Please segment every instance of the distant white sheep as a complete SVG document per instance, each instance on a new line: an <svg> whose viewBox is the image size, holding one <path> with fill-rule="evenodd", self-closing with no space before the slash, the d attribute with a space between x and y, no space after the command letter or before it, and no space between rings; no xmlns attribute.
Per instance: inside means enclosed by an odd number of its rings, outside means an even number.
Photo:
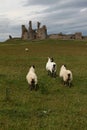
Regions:
<svg viewBox="0 0 87 130"><path fill-rule="evenodd" d="M29 51L29 49L27 48L25 48L25 51Z"/></svg>
<svg viewBox="0 0 87 130"><path fill-rule="evenodd" d="M27 72L26 79L29 85L30 89L30 90L35 89L36 91L37 87L37 82L38 82L36 73L35 72L35 66L31 66L28 73Z"/></svg>
<svg viewBox="0 0 87 130"><path fill-rule="evenodd" d="M49 58L48 56L48 60L46 64L46 71L49 73L47 74L53 77L56 77L57 66L56 63L55 63L53 58Z"/></svg>
<svg viewBox="0 0 87 130"><path fill-rule="evenodd" d="M60 69L59 77L62 78L63 81L65 86L67 86L71 87L71 83L73 79L72 72L69 70L67 70L65 65L62 65Z"/></svg>

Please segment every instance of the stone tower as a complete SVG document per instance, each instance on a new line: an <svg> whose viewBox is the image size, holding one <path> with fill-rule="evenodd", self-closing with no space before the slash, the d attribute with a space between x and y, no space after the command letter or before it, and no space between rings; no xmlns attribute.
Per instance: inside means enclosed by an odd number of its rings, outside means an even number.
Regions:
<svg viewBox="0 0 87 130"><path fill-rule="evenodd" d="M37 29L39 29L41 24L40 22L37 22Z"/></svg>
<svg viewBox="0 0 87 130"><path fill-rule="evenodd" d="M37 22L37 29L32 29L32 21L29 21L29 26L28 31L25 26L26 25L22 25L22 36L21 36L23 40L28 40L41 39L46 39L47 37L47 29L45 25L44 25L41 27L40 28L41 23L39 22Z"/></svg>
<svg viewBox="0 0 87 130"><path fill-rule="evenodd" d="M32 29L32 21L29 21L29 32L28 30L29 36L29 40L32 40L36 38L36 30Z"/></svg>
<svg viewBox="0 0 87 130"><path fill-rule="evenodd" d="M81 32L77 32L76 34L75 32L75 39L77 39L81 40L82 38L82 33Z"/></svg>
<svg viewBox="0 0 87 130"><path fill-rule="evenodd" d="M22 35L21 37L23 40L27 40L28 38L28 31L25 26L26 25L22 25Z"/></svg>
<svg viewBox="0 0 87 130"><path fill-rule="evenodd" d="M41 28L40 25L42 23L37 22L37 39L46 39L47 37L47 29L45 25L44 24Z"/></svg>

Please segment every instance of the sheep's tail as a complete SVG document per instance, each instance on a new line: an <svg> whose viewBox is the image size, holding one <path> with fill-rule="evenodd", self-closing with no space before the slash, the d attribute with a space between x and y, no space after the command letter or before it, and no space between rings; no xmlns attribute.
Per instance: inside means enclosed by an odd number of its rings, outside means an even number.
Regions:
<svg viewBox="0 0 87 130"><path fill-rule="evenodd" d="M30 87L31 90L35 88L35 79L32 79L31 82L31 89Z"/></svg>
<svg viewBox="0 0 87 130"><path fill-rule="evenodd" d="M56 75L56 64L53 64L52 72L52 76L55 77Z"/></svg>
<svg viewBox="0 0 87 130"><path fill-rule="evenodd" d="M39 87L40 86L36 83L35 79L32 79L31 84L31 89L37 90Z"/></svg>
<svg viewBox="0 0 87 130"><path fill-rule="evenodd" d="M71 87L71 74L69 72L67 82L69 87Z"/></svg>
<svg viewBox="0 0 87 130"><path fill-rule="evenodd" d="M70 76L71 76L69 72L68 77L68 82L70 80Z"/></svg>
<svg viewBox="0 0 87 130"><path fill-rule="evenodd" d="M35 79L32 79L31 84L34 85L35 85Z"/></svg>
<svg viewBox="0 0 87 130"><path fill-rule="evenodd" d="M55 72L56 68L56 66L57 65L53 64L52 72Z"/></svg>

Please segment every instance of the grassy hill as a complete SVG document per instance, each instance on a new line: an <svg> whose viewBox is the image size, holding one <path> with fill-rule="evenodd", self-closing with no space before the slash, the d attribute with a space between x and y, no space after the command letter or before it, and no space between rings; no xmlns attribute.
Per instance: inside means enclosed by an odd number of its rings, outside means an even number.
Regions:
<svg viewBox="0 0 87 130"><path fill-rule="evenodd" d="M62 40L48 40L50 39L39 41L22 41L19 39L9 40L5 42L0 44L0 130L86 130L87 128L87 43L86 41ZM62 64L67 64L68 68L72 70L74 79L73 80L73 85L71 88L65 87L61 84L59 77L55 78L49 77L45 69L45 65L47 61L47 56L53 57L57 65L57 76L59 73L59 69ZM25 78L31 64L36 66L36 72L38 77L39 91L30 91L27 83ZM26 46L29 50L27 53L25 50Z"/></svg>

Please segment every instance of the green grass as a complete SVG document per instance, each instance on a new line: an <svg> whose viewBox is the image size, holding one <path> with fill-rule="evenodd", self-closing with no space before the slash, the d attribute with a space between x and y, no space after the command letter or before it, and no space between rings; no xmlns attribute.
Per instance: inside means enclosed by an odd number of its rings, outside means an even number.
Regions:
<svg viewBox="0 0 87 130"><path fill-rule="evenodd" d="M5 42L0 44L0 130L86 130L87 128L87 41L61 40L50 40L50 39L39 41L23 41L14 39L16 40L9 40ZM73 85L71 88L65 87L61 84L59 77L55 78L49 77L45 69L45 65L47 61L47 56L51 57L52 56L57 64L57 74L59 74L59 69L62 64L67 64L68 68L72 70L74 79L73 80ZM39 87L38 91L30 91L27 83L25 78L29 68L32 64L36 66L36 72L38 77L38 81ZM25 47L29 47L29 52L25 52Z"/></svg>

